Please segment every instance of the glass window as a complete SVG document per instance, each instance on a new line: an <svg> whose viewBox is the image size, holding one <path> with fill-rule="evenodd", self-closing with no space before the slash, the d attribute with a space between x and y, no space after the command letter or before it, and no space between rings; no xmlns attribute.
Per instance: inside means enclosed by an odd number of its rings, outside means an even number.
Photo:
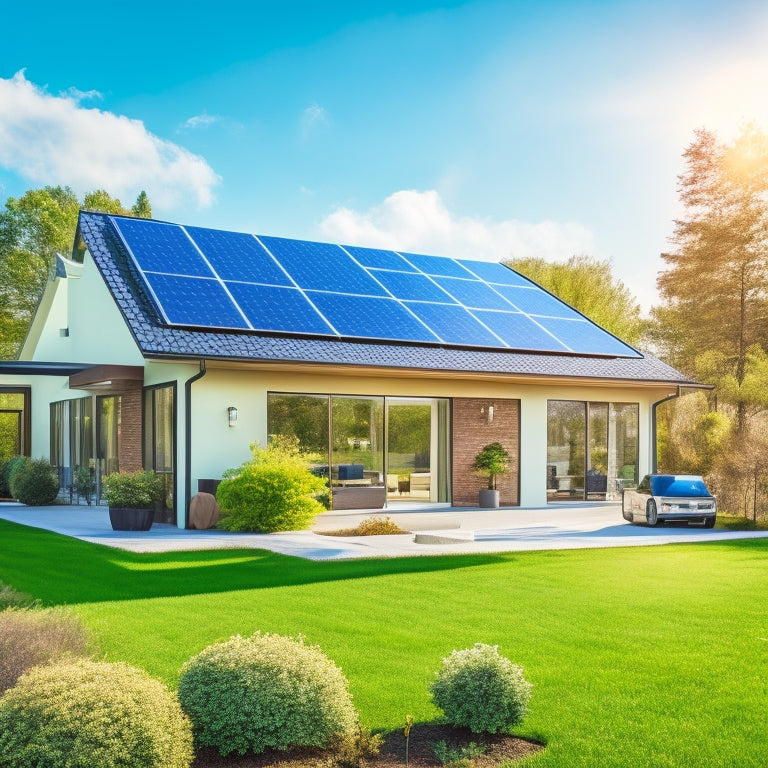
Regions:
<svg viewBox="0 0 768 768"><path fill-rule="evenodd" d="M373 501L380 506L386 497L392 501L418 498L427 501L450 502L449 466L450 462L449 399L411 398L387 398L380 396L268 393L268 436L284 435L296 437L303 452L309 455L314 473L329 478L335 497L345 496L344 504L359 503L363 509ZM378 492L359 491L360 487L379 488Z"/></svg>
<svg viewBox="0 0 768 768"><path fill-rule="evenodd" d="M87 397L55 402L50 404L50 462L58 471L60 488L72 490L77 471L81 466L93 470L93 457L92 397Z"/></svg>
<svg viewBox="0 0 768 768"><path fill-rule="evenodd" d="M609 403L550 400L548 404L548 433L546 485L548 498L552 500L579 499L598 500L618 498L622 488L637 483L638 463L639 404L634 403Z"/></svg>
<svg viewBox="0 0 768 768"><path fill-rule="evenodd" d="M143 463L145 468L154 470L163 479L164 503L162 510L157 510L155 519L159 522L175 522L175 448L174 435L175 413L175 384L144 389L143 411L144 427Z"/></svg>
<svg viewBox="0 0 768 768"><path fill-rule="evenodd" d="M16 455L30 455L29 426L29 388L10 388L0 388L0 463Z"/></svg>
<svg viewBox="0 0 768 768"><path fill-rule="evenodd" d="M339 487L362 486L384 486L384 397L369 397L337 396L333 395L331 399L332 408L331 412L332 424L331 458L333 485Z"/></svg>
<svg viewBox="0 0 768 768"><path fill-rule="evenodd" d="M103 396L97 398L97 457L99 461L99 476L102 477L107 474L119 471L119 455L118 450L121 419L121 398L118 394L113 396Z"/></svg>

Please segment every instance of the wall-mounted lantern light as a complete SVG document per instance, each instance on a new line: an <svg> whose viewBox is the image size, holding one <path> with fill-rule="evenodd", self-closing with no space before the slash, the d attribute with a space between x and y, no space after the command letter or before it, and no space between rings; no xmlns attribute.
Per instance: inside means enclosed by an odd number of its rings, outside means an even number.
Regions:
<svg viewBox="0 0 768 768"><path fill-rule="evenodd" d="M486 419L488 424L491 424L493 422L494 414L494 406L493 404L487 407L481 406L480 412Z"/></svg>
<svg viewBox="0 0 768 768"><path fill-rule="evenodd" d="M238 417L238 411L236 407L231 406L227 408L228 418L228 423L229 427L233 427L237 421Z"/></svg>

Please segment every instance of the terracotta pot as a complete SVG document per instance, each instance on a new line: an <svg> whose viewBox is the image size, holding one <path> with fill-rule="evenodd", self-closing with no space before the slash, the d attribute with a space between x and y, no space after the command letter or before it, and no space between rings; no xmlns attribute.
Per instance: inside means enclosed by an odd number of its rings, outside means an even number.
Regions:
<svg viewBox="0 0 768 768"><path fill-rule="evenodd" d="M129 508L115 507L110 506L109 509L110 520L113 530L130 531L145 531L150 529L154 520L154 509Z"/></svg>

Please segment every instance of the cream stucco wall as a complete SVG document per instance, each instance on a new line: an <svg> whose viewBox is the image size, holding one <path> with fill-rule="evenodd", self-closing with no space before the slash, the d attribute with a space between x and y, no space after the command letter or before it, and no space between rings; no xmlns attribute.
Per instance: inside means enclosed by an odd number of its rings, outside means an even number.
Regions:
<svg viewBox="0 0 768 768"><path fill-rule="evenodd" d="M648 472L652 465L651 426L652 404L673 392L675 387L609 386L507 382L496 379L477 381L429 377L421 375L399 378L335 374L295 373L275 371L258 372L209 368L204 377L192 385L192 492L196 491L198 478L218 478L224 469L236 466L249 458L248 444L256 440L264 445L267 435L267 391L429 397L507 398L520 400L521 438L521 505L529 507L546 505L545 469L547 461L547 400L560 399L600 402L640 403L640 474ZM237 426L228 427L227 406L238 408ZM188 368L185 372L191 375L196 369Z"/></svg>
<svg viewBox="0 0 768 768"><path fill-rule="evenodd" d="M57 285L53 303L34 349L25 348L22 359L45 361L103 364L143 365L143 358L126 324L88 252L86 251L80 278L56 278ZM60 328L68 328L69 336L61 336L59 332Z"/></svg>

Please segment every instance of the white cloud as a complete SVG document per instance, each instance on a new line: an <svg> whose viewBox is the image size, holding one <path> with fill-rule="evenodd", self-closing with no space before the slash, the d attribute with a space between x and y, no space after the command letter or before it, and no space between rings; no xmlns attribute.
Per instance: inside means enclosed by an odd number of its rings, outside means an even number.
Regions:
<svg viewBox="0 0 768 768"><path fill-rule="evenodd" d="M329 119L327 111L315 102L303 111L301 121L302 137L307 138L317 127L328 124Z"/></svg>
<svg viewBox="0 0 768 768"><path fill-rule="evenodd" d="M206 114L208 113L204 113L189 118L183 125L183 128L192 130L200 127L204 128L218 121L220 119L216 116Z"/></svg>
<svg viewBox="0 0 768 768"><path fill-rule="evenodd" d="M82 91L73 86L68 89L62 96L68 96L77 101L90 100L94 99L99 100L103 99L103 94L96 90Z"/></svg>
<svg viewBox="0 0 768 768"><path fill-rule="evenodd" d="M547 221L530 223L513 220L496 222L455 215L448 210L437 191L402 190L391 195L380 204L362 213L348 208L340 207L321 222L321 231L325 238L340 243L490 261L521 257L540 257L552 260L561 260L575 254L594 251L593 236L589 229L577 223Z"/></svg>
<svg viewBox="0 0 768 768"><path fill-rule="evenodd" d="M204 159L175 144L151 134L142 121L96 109L84 109L73 96L53 96L26 80L22 70L10 79L0 79L0 165L35 183L69 185L80 193L97 188L106 189L110 194L129 200L144 188L156 208L175 206L190 196L201 208L213 202L213 188L220 179Z"/></svg>

